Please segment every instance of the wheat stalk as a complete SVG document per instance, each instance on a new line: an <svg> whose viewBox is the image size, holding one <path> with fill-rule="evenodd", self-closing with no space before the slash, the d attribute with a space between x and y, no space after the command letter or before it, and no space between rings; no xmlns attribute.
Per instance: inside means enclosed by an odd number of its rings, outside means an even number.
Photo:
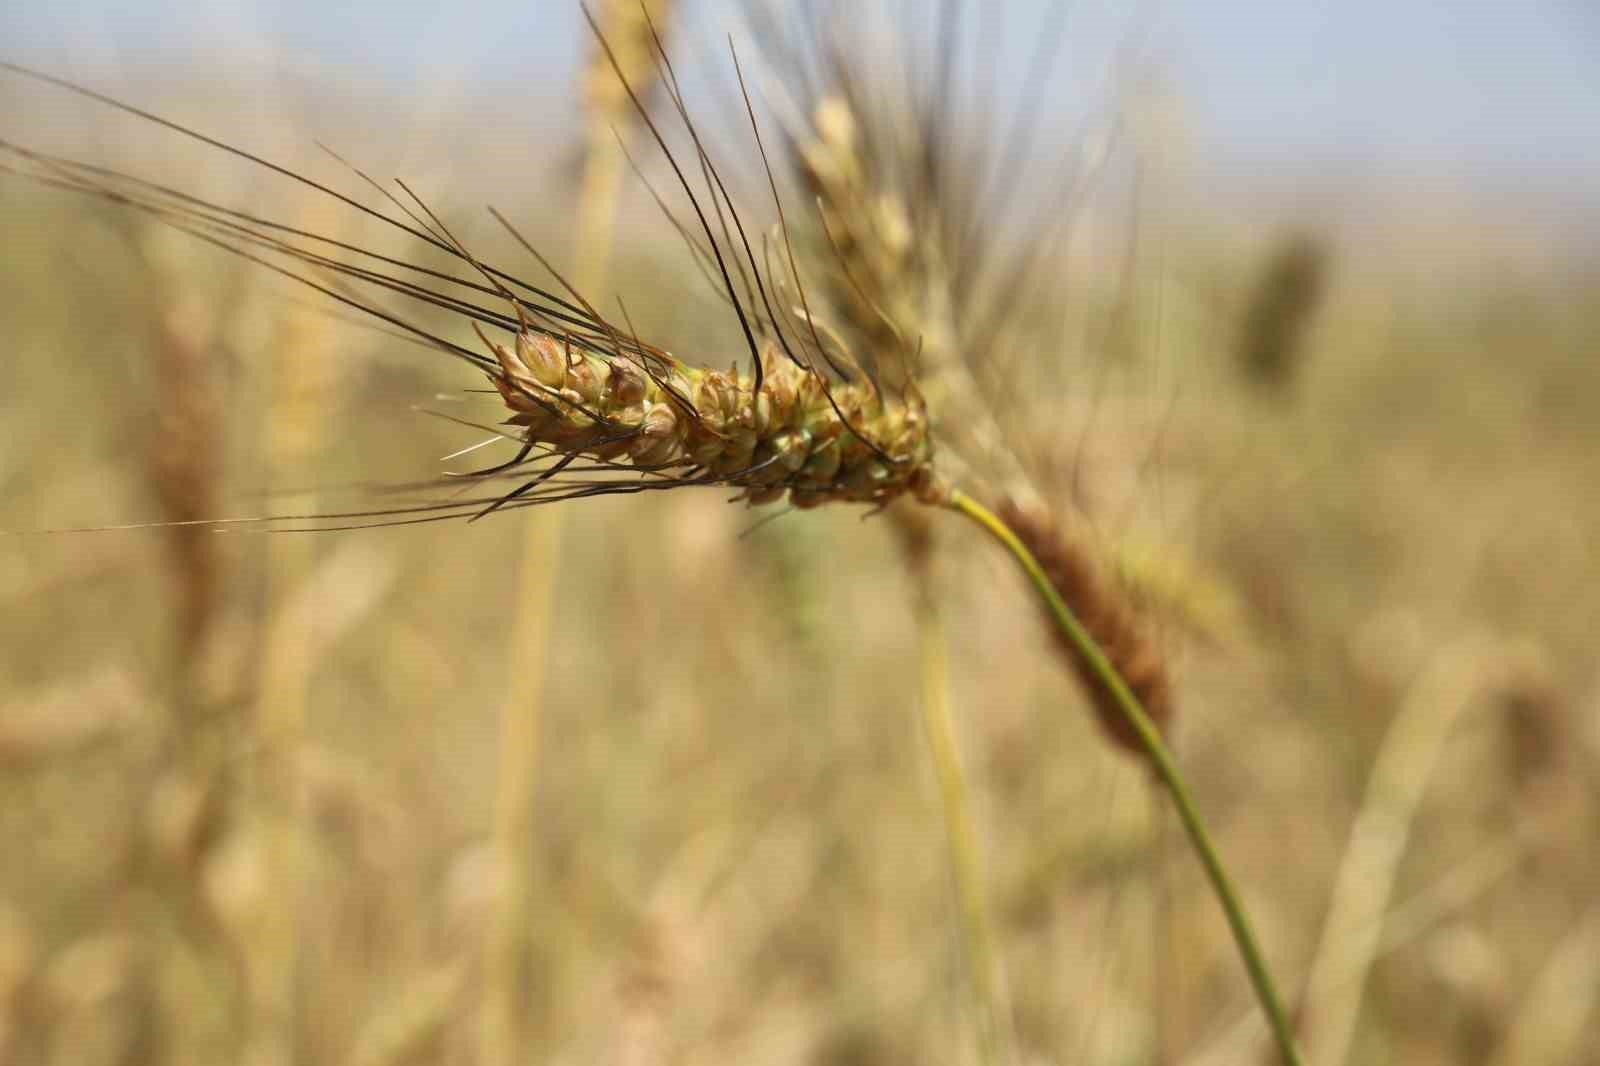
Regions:
<svg viewBox="0 0 1600 1066"><path fill-rule="evenodd" d="M502 712L492 835L500 888L485 950L484 994L480 1023L481 1056L489 1064L514 1062L525 1047L526 1005L524 974L531 938L532 816L538 778L546 661L565 512L536 515L527 525L519 564L514 614L508 637L508 679ZM665 32L672 5L666 0L606 0L599 11L600 39L610 42L610 53L596 43L582 72L586 120L583 168L577 211L576 283L580 292L599 293L606 289L625 153L621 139L628 127L629 86L648 90L657 74L656 36Z"/></svg>

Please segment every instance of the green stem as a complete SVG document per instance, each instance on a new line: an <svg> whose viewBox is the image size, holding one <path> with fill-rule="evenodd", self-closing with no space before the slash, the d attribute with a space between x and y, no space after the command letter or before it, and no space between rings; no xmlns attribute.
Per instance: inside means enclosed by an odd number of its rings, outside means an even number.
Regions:
<svg viewBox="0 0 1600 1066"><path fill-rule="evenodd" d="M1059 594L1033 555L1004 522L982 505L959 490L953 491L946 505L980 525L1013 555L1045 602L1059 629L1072 643L1099 682L1111 693L1118 707L1138 737L1158 777L1170 795L1226 917L1251 982L1272 1030L1285 1066L1300 1066L1302 1061L1283 1005L1237 892L1215 848L1181 774L1152 721L1110 661Z"/></svg>

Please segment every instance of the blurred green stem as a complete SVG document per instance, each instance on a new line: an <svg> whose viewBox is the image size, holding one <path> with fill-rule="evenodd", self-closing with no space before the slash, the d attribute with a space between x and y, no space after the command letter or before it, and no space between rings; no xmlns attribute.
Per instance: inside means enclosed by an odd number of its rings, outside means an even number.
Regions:
<svg viewBox="0 0 1600 1066"><path fill-rule="evenodd" d="M1168 792L1224 912L1253 987L1270 1025L1285 1066L1301 1066L1302 1061L1282 1000L1273 981L1237 891L1218 854L1184 780L1151 719L1090 634L1061 597L1033 555L1008 526L976 500L954 489L946 505L977 523L1012 554L1046 604L1059 629L1069 639L1100 682L1111 693L1130 726L1134 729L1157 775Z"/></svg>
<svg viewBox="0 0 1600 1066"><path fill-rule="evenodd" d="M983 886L982 865L949 700L944 627L925 576L917 616L924 724L939 784L942 811L951 852L952 875L959 905L978 1031L980 1062L992 1066L1009 1060L1003 1041L1008 1032L1000 996L999 972Z"/></svg>

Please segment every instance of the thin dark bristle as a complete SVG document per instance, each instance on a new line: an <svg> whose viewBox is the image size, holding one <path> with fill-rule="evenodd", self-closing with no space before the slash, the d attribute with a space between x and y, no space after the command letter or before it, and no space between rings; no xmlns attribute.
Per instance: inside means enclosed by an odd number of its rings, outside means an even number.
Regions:
<svg viewBox="0 0 1600 1066"><path fill-rule="evenodd" d="M454 256L455 252L449 245L428 233L374 209L327 185L287 167L237 146L209 136L182 124L128 104L79 84L0 59L0 69L51 85L134 116L235 156L300 184L427 243L438 250ZM538 288L512 275L495 271L502 280L554 300L550 294L541 293Z"/></svg>
<svg viewBox="0 0 1600 1066"><path fill-rule="evenodd" d="M712 163L684 102L675 69L647 12L645 18L650 28L666 77L669 94L699 157L702 169L709 183L714 182L715 188L711 190L713 204L725 203L748 262L755 287L779 345L787 357L799 365L806 365L794 355L769 299L764 281L743 224L719 171ZM755 370L755 387L758 392L763 382L764 369L758 355ZM721 207L717 206L719 221L722 216Z"/></svg>
<svg viewBox="0 0 1600 1066"><path fill-rule="evenodd" d="M102 167L88 167L0 141L0 149L63 175L53 179L7 166L6 171L59 188L92 196L138 210L193 233L195 225L212 231L213 243L223 243L219 233L386 289L515 333L518 323L512 316L427 288L423 285L314 252L253 229L236 218L280 233L289 233L486 294L499 295L498 290L292 226L227 209L192 196L180 196L186 206L171 205L159 199L145 199L75 174L79 170L164 193L164 188ZM542 317L579 326L593 326L589 319L536 305Z"/></svg>
<svg viewBox="0 0 1600 1066"><path fill-rule="evenodd" d="M729 45L742 98L747 111L752 130L768 181L777 214L789 264L816 347L827 361L826 351L815 331L815 325L805 294L804 285L795 262L792 244L781 200L740 64L734 43L730 35ZM824 392L836 415L840 417L847 430L883 460L893 463L894 459L853 427L840 409L832 393L825 383ZM789 357L800 363L789 349L780 331L779 339ZM806 368L815 372L814 364L802 363Z"/></svg>
<svg viewBox="0 0 1600 1066"><path fill-rule="evenodd" d="M606 40L587 4L581 4L581 8L590 28L604 52L633 105L639 117L663 153L688 198L708 240L722 276L726 291L732 303L756 370L758 382L762 373L761 359L755 335L735 289L724 257L704 212L687 178L657 126L629 83L609 44Z"/></svg>

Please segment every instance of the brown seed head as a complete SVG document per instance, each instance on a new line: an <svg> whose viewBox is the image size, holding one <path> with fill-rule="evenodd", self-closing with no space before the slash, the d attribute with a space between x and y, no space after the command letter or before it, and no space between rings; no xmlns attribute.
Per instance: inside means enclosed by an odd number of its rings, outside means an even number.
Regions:
<svg viewBox="0 0 1600 1066"><path fill-rule="evenodd" d="M1164 654L1145 632L1135 605L1105 576L1082 546L1071 541L1048 515L1005 501L997 512L1040 563L1055 589L1085 627L1160 731L1166 734L1174 715L1172 692ZM1075 646L1051 625L1058 651L1086 691L1100 725L1115 745L1140 755L1144 748L1118 706L1113 693L1103 685Z"/></svg>

